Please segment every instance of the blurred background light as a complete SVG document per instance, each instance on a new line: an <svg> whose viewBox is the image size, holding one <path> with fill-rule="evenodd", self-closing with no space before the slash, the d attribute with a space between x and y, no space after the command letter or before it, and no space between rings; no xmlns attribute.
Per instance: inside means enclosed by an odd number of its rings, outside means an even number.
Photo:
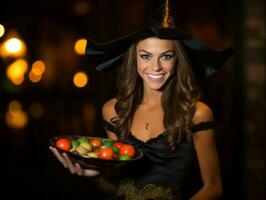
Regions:
<svg viewBox="0 0 266 200"><path fill-rule="evenodd" d="M25 56L26 52L26 45L21 39L15 38L11 38L4 41L4 42L1 46L1 53L2 57L21 57Z"/></svg>
<svg viewBox="0 0 266 200"><path fill-rule="evenodd" d="M41 73L40 75L38 74L36 74L31 70L29 74L29 79L31 82L36 83L40 81L42 77Z"/></svg>
<svg viewBox="0 0 266 200"><path fill-rule="evenodd" d="M46 67L45 66L44 62L40 60L35 61L32 65L32 69L30 70L36 75L42 75L42 73L44 73Z"/></svg>
<svg viewBox="0 0 266 200"><path fill-rule="evenodd" d="M77 40L74 47L75 51L78 55L84 55L85 53L85 52L87 41L86 39L81 39Z"/></svg>
<svg viewBox="0 0 266 200"><path fill-rule="evenodd" d="M17 101L14 100L9 103L8 109L6 113L6 122L9 127L14 128L19 128L17 129L23 128L27 125L28 121L28 117L26 113L22 110L22 108L21 104Z"/></svg>
<svg viewBox="0 0 266 200"><path fill-rule="evenodd" d="M14 100L10 102L8 107L8 111L10 114L14 114L19 111L20 111L22 107L21 106L21 105L18 101Z"/></svg>
<svg viewBox="0 0 266 200"><path fill-rule="evenodd" d="M81 88L86 86L88 82L88 77L86 73L82 72L77 72L74 76L73 78L73 82L76 87Z"/></svg>
<svg viewBox="0 0 266 200"><path fill-rule="evenodd" d="M6 74L9 80L13 81L11 82L17 85L21 84L24 80L24 75L28 69L28 64L26 60L23 59L19 59L12 63L7 67Z"/></svg>
<svg viewBox="0 0 266 200"><path fill-rule="evenodd" d="M40 60L35 61L32 65L32 67L29 73L29 80L34 83L35 83L39 82L42 78L42 76L46 68L44 62Z"/></svg>
<svg viewBox="0 0 266 200"><path fill-rule="evenodd" d="M74 12L78 15L85 15L89 13L90 9L90 7L89 2L83 1L77 1L74 6Z"/></svg>
<svg viewBox="0 0 266 200"><path fill-rule="evenodd" d="M1 23L0 25L0 39L5 33L5 29L3 25Z"/></svg>

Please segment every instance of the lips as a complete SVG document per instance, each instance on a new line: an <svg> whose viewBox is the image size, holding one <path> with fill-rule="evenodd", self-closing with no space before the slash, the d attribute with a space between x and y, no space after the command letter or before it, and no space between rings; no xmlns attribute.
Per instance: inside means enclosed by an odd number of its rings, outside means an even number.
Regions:
<svg viewBox="0 0 266 200"><path fill-rule="evenodd" d="M153 74L150 73L146 75L151 79L157 80L162 78L163 76L163 74Z"/></svg>

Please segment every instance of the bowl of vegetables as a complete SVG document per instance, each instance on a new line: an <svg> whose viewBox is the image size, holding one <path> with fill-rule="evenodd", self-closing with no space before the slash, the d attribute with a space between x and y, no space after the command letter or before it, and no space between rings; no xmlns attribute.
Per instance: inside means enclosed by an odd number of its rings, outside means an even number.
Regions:
<svg viewBox="0 0 266 200"><path fill-rule="evenodd" d="M58 151L62 153L66 153L72 162L78 163L84 167L93 167L97 168L112 167L119 167L123 165L137 160L143 157L143 152L130 144L126 143L122 141L117 141L105 138L97 137L91 137L79 135L63 135L59 136L55 136L49 139L49 145L55 147Z"/></svg>

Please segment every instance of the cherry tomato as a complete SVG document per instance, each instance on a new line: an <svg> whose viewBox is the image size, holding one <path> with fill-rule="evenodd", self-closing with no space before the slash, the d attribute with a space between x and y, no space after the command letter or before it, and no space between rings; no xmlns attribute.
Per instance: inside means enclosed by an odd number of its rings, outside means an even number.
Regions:
<svg viewBox="0 0 266 200"><path fill-rule="evenodd" d="M65 151L70 151L71 147L71 140L67 138L63 137L59 138L56 140L55 147L56 145L56 147Z"/></svg>
<svg viewBox="0 0 266 200"><path fill-rule="evenodd" d="M112 145L120 149L124 144L125 143L120 142L116 142Z"/></svg>
<svg viewBox="0 0 266 200"><path fill-rule="evenodd" d="M110 160L112 159L114 155L114 151L111 149L113 148L107 147L103 148L99 148L101 149L98 151L98 158L106 160Z"/></svg>
<svg viewBox="0 0 266 200"><path fill-rule="evenodd" d="M132 145L128 144L124 144L120 149L119 154L122 155L127 155L131 157L134 157L135 153L135 149Z"/></svg>
<svg viewBox="0 0 266 200"><path fill-rule="evenodd" d="M90 141L90 145L91 144L93 148L99 148L102 144L101 140L99 139L93 139Z"/></svg>

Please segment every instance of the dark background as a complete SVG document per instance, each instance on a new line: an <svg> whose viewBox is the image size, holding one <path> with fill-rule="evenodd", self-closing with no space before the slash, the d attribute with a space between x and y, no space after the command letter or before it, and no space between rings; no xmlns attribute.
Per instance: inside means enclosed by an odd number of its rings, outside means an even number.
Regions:
<svg viewBox="0 0 266 200"><path fill-rule="evenodd" d="M10 0L1 2L0 11L0 23L6 27L6 35L0 38L0 46L5 40L11 31L15 30L27 45L27 53L24 57L30 65L36 60L41 59L46 63L46 70L40 82L32 83L25 74L25 81L19 85L15 85L6 78L6 70L8 65L16 59L0 57L0 138L2 150L1 157L1 181L4 186L1 190L9 195L17 194L21 197L39 199L49 199L55 197L62 199L84 198L89 199L102 199L102 194L90 179L73 175L63 168L48 149L48 142L50 137L62 134L82 134L90 136L105 136L100 123L101 115L101 105L116 93L115 78L108 74L100 73L87 63L86 58L75 53L73 49L76 39L92 37L97 41L106 41L126 33L142 25L149 13L153 12L160 5L160 1L149 0L54 0L24 1ZM173 2L172 12L176 22L176 26L198 37L211 48L220 49L233 46L235 50L234 56L227 61L223 69L217 74L201 82L202 89L205 97L204 101L213 109L216 125L217 145L220 157L224 191L223 199L250 199L245 195L249 192L244 189L258 182L248 182L245 176L247 172L246 128L244 124L247 105L245 98L245 91L247 87L243 61L244 53L243 46L245 13L243 1L215 0L188 0ZM15 100L20 103L28 120L24 127L16 128L8 124L6 118L10 102ZM77 71L85 71L89 77L89 83L83 88L78 88L73 85L72 78ZM193 192L197 186L199 179L196 169L189 180L193 182L188 192ZM42 110L41 115L36 117L32 111L34 105L38 105ZM262 193L258 195L256 199L263 199Z"/></svg>

